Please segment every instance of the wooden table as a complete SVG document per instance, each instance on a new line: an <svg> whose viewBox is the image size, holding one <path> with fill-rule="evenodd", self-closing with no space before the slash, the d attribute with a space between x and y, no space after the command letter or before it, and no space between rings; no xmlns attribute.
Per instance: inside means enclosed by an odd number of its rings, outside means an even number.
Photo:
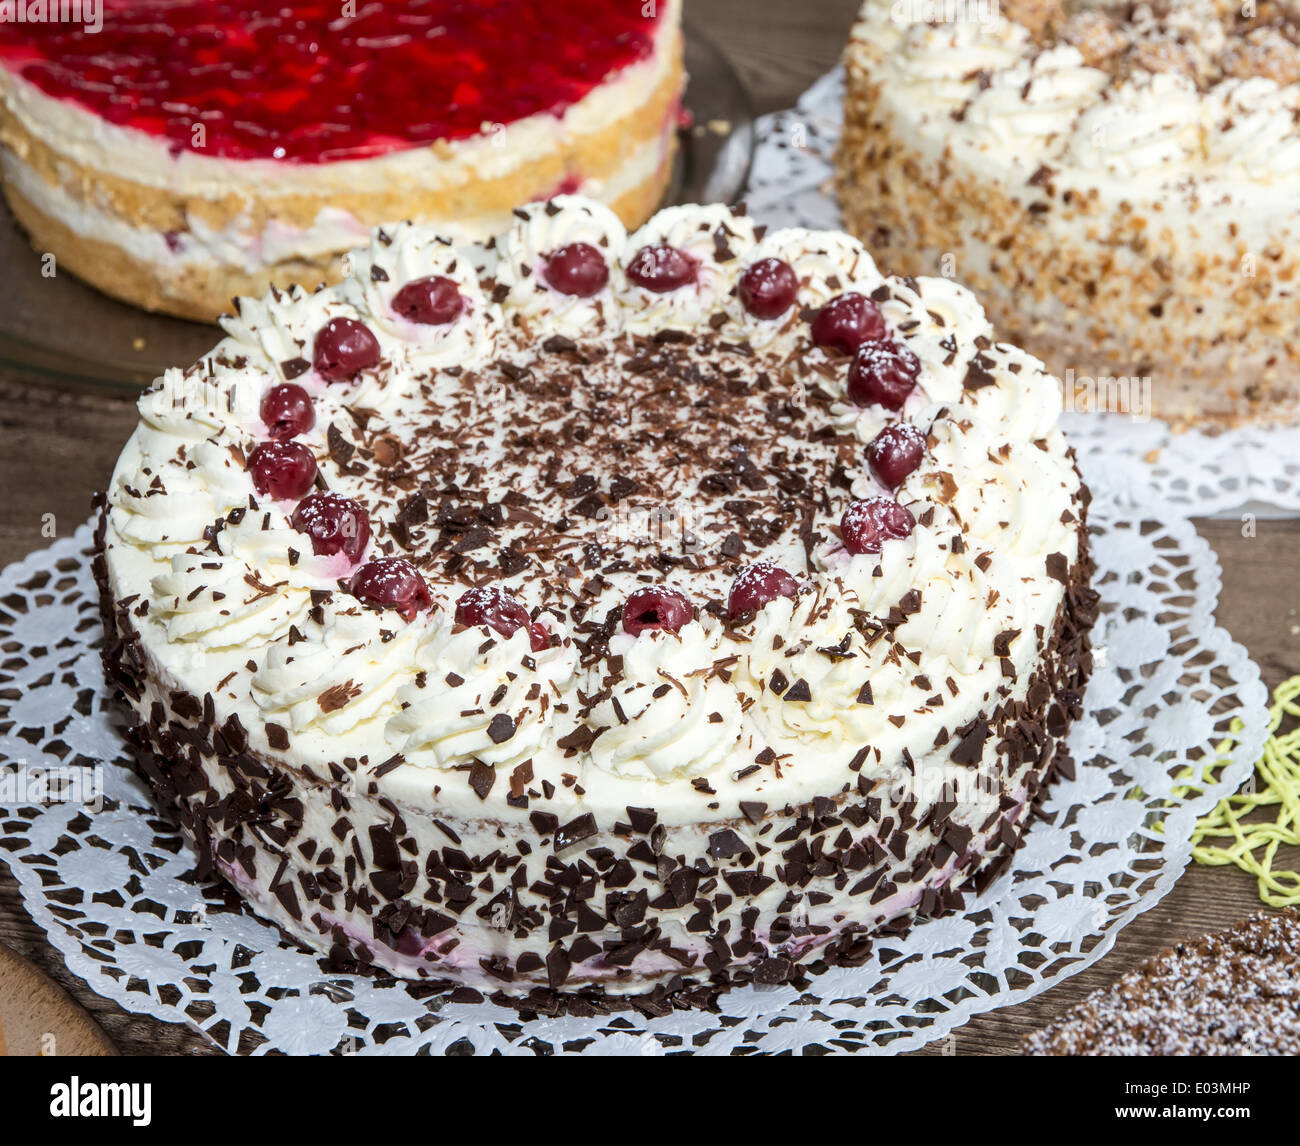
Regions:
<svg viewBox="0 0 1300 1146"><path fill-rule="evenodd" d="M0 423L5 447L0 456L0 566L46 544L42 534L44 515L52 513L58 536L66 536L88 516L91 492L104 486L119 451L136 420L129 402L0 375ZM956 1033L957 1054L1013 1053L1020 1038L1174 940L1231 924L1259 907L1252 878L1234 869L1191 867L1163 903L1122 931L1113 951L1091 969L1024 1004L977 1018ZM818 0L814 4L790 5L778 0L689 0L688 19L718 42L740 70L762 112L790 106L805 87L835 63L856 9L856 0ZM1300 521L1259 522L1255 537L1244 537L1240 524L1229 520L1197 523L1223 563L1224 585L1217 618L1255 657L1270 688L1300 670L1300 580ZM213 1054L211 1047L188 1029L127 1013L96 995L64 968L61 959L22 911L14 880L0 874L0 941L31 959L85 1006L124 1053ZM1293 851L1278 858L1293 867L1300 859Z"/></svg>

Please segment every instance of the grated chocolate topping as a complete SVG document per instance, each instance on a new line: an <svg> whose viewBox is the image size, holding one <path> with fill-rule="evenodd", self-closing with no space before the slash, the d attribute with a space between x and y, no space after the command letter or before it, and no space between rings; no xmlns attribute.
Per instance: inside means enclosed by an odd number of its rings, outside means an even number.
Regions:
<svg viewBox="0 0 1300 1146"><path fill-rule="evenodd" d="M721 601L732 578L745 565L766 558L796 573L811 570L808 556L834 520L830 492L862 464L862 443L831 425L829 394L796 378L793 370L752 356L746 348L708 333L679 342L629 336L610 342L561 342L449 378L425 378L417 412L406 419L398 448L390 432L374 433L363 423L332 426L333 460L363 479L357 496L365 503L385 551L409 557L433 580L456 586L536 584L535 596L552 612L574 623L621 600L607 579L615 574L656 582L674 569L690 575L695 602ZM350 466L353 456L371 461L362 472Z"/></svg>

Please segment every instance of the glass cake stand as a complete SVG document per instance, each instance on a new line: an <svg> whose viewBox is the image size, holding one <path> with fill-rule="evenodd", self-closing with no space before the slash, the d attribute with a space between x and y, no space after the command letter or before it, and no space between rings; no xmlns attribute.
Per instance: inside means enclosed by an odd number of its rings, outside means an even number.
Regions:
<svg viewBox="0 0 1300 1146"><path fill-rule="evenodd" d="M105 296L67 273L45 274L41 260L6 207L0 206L0 264L7 269L0 283L0 368L124 394L136 393L170 366L187 366L212 347L219 333L211 325L151 314ZM685 61L690 78L684 99L694 125L685 129L665 204L737 200L746 184L754 149L754 109L743 83L723 53L706 37L687 27Z"/></svg>

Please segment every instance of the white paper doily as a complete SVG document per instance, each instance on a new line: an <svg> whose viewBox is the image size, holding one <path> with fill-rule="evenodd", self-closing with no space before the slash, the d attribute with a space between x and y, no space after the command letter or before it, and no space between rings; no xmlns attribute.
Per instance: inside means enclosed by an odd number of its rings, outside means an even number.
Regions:
<svg viewBox="0 0 1300 1146"><path fill-rule="evenodd" d="M1143 421L1117 414L1067 414L1064 424L1078 453L1096 457L1105 464L1090 468L1097 494L1126 499L1132 490L1148 491L1161 503L1186 516L1213 516L1244 508L1300 514L1300 428L1239 428L1212 435L1199 432L1172 433L1163 421ZM762 117L756 124L756 150L747 198L750 214L771 227L802 226L818 229L839 229L842 225L838 206L830 186L832 154L839 138L844 87L843 71L838 67L815 83L793 109Z"/></svg>
<svg viewBox="0 0 1300 1146"><path fill-rule="evenodd" d="M1188 862L1193 821L1246 778L1265 741L1266 695L1257 669L1212 618L1220 587L1217 559L1189 522L1151 505L1140 513L1098 497L1092 506L1102 612L1095 634L1099 662L1071 741L1078 778L1055 784L1010 871L961 913L917 925L906 938L878 939L867 965L816 974L808 987L743 988L721 996L720 1011L531 1020L491 1003L456 1003L402 982L332 974L222 894L186 880L194 857L153 809L147 791L127 768L95 648L100 625L88 561L89 527L0 573L0 758L27 771L101 760L105 801L100 811L61 802L42 807L0 799L0 851L18 880L26 908L75 973L124 1009L195 1027L228 1051L406 1053L767 1053L809 1048L889 1053L940 1039L975 1014L1025 999L1100 958L1123 925L1166 895ZM1235 752L1217 772L1215 750L1235 714L1245 722ZM1190 767L1197 790L1176 777ZM1084 477L1099 477L1089 459Z"/></svg>

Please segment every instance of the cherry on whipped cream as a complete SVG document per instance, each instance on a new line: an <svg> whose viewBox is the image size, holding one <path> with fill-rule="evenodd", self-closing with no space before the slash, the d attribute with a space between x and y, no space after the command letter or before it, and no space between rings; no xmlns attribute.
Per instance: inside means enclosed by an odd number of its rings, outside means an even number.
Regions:
<svg viewBox="0 0 1300 1146"><path fill-rule="evenodd" d="M305 389L295 383L283 383L270 388L261 401L259 411L261 419L267 428L268 437L279 440L287 440L310 430L316 424L313 404Z"/></svg>
<svg viewBox="0 0 1300 1146"><path fill-rule="evenodd" d="M551 288L563 294L585 298L594 296L607 284L609 277L609 268L604 256L598 248L586 242L575 242L556 249L544 256L542 277Z"/></svg>
<svg viewBox="0 0 1300 1146"><path fill-rule="evenodd" d="M896 411L901 409L914 388L920 371L920 362L910 348L894 340L864 342L856 350L848 375L848 395L851 401L861 406L876 405Z"/></svg>
<svg viewBox="0 0 1300 1146"><path fill-rule="evenodd" d="M299 441L273 441L258 443L247 457L246 466L256 491L276 499L299 499L311 490L317 474L317 464L311 451Z"/></svg>
<svg viewBox="0 0 1300 1146"><path fill-rule="evenodd" d="M852 354L863 342L884 340L887 332L884 318L876 304L870 299L856 292L845 292L828 301L813 317L810 327L810 332L813 342L820 347L837 350L845 354Z"/></svg>
<svg viewBox="0 0 1300 1146"><path fill-rule="evenodd" d="M384 557L370 560L358 568L349 582L350 593L362 602L398 612L405 620L410 621L420 612L431 608L432 602L428 586L424 578L408 560L398 557Z"/></svg>
<svg viewBox="0 0 1300 1146"><path fill-rule="evenodd" d="M846 549L852 554L879 553L885 540L907 538L915 528L915 520L910 511L891 498L874 497L853 502L845 511L841 520L841 538Z"/></svg>
<svg viewBox="0 0 1300 1146"><path fill-rule="evenodd" d="M354 500L332 491L317 491L309 494L300 501L291 517L292 527L310 538L314 555L324 556L342 553L352 562L356 562L367 547L370 537L370 525L365 510Z"/></svg>
<svg viewBox="0 0 1300 1146"><path fill-rule="evenodd" d="M794 598L798 591L798 583L789 572L769 561L759 561L747 567L736 578L730 590L728 601L728 615L733 619L742 614L762 609L765 605L781 597Z"/></svg>
<svg viewBox="0 0 1300 1146"><path fill-rule="evenodd" d="M675 633L693 619L693 611L690 601L681 593L663 586L648 586L631 593L623 608L622 623L625 631L633 637L650 630L664 630Z"/></svg>
<svg viewBox="0 0 1300 1146"><path fill-rule="evenodd" d="M467 591L456 602L455 623L467 626L486 626L506 637L513 635L520 627L527 627L532 650L537 653L546 647L550 635L540 622L532 622L527 608L520 602L497 587L477 587Z"/></svg>
<svg viewBox="0 0 1300 1146"><path fill-rule="evenodd" d="M746 269L740 277L737 287L738 295L743 306L751 314L760 319L774 319L779 317L794 304L799 284L797 276L789 263L774 257L767 257L758 260Z"/></svg>
<svg viewBox="0 0 1300 1146"><path fill-rule="evenodd" d="M698 264L694 258L682 250L663 243L655 243L642 246L627 264L626 273L628 280L637 286L655 293L667 293L689 285L696 280Z"/></svg>
<svg viewBox="0 0 1300 1146"><path fill-rule="evenodd" d="M917 427L909 423L901 423L884 427L869 444L867 450L868 460L873 471L882 483L891 488L897 488L919 465L924 454L926 444L925 437Z"/></svg>
<svg viewBox="0 0 1300 1146"><path fill-rule="evenodd" d="M317 334L314 342L313 365L321 376L330 382L349 381L362 371L374 367L379 363L381 354L378 340L365 324L351 318L337 317L328 321Z"/></svg>
<svg viewBox="0 0 1300 1146"><path fill-rule="evenodd" d="M464 310L464 299L455 280L442 276L434 275L414 280L406 284L394 295L391 305L394 313L411 322L423 325L445 325L455 321Z"/></svg>

